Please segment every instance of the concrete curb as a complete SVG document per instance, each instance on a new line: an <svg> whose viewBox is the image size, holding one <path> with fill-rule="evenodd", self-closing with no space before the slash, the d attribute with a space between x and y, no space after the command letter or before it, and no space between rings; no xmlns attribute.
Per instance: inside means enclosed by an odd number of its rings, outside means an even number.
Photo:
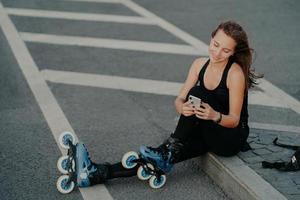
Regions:
<svg viewBox="0 0 300 200"><path fill-rule="evenodd" d="M232 157L219 157L212 153L208 153L207 155L200 158L200 163L202 168L224 191L230 198L234 199L257 200L267 199L278 200L287 200L287 198L283 195L271 185L267 182L254 171L245 164L241 159L236 156Z"/></svg>

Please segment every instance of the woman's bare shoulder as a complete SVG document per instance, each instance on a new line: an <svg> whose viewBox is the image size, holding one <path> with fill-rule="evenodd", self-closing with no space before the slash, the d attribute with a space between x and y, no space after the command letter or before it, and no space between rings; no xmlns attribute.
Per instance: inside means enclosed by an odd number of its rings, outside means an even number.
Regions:
<svg viewBox="0 0 300 200"><path fill-rule="evenodd" d="M239 83L244 82L245 78L244 72L243 71L240 65L236 63L233 63L228 73L228 79L227 84L234 83Z"/></svg>
<svg viewBox="0 0 300 200"><path fill-rule="evenodd" d="M233 77L240 76L244 77L244 74L242 68L239 64L235 63L233 63L228 73L229 73L229 76L235 76Z"/></svg>
<svg viewBox="0 0 300 200"><path fill-rule="evenodd" d="M200 58L196 58L194 61L193 66L196 73L196 74L200 74L199 73L203 66L206 62L208 59L207 57L198 57Z"/></svg>
<svg viewBox="0 0 300 200"><path fill-rule="evenodd" d="M203 66L208 59L207 57L199 57L195 59L195 63L196 62L199 64L203 64Z"/></svg>

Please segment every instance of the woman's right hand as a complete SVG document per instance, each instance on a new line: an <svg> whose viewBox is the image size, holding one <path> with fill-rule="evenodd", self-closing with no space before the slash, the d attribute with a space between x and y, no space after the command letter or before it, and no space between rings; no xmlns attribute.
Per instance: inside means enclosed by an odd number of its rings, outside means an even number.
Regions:
<svg viewBox="0 0 300 200"><path fill-rule="evenodd" d="M182 104L181 113L183 115L187 117L191 116L195 114L194 111L193 105L192 105L190 101L186 101L186 102Z"/></svg>

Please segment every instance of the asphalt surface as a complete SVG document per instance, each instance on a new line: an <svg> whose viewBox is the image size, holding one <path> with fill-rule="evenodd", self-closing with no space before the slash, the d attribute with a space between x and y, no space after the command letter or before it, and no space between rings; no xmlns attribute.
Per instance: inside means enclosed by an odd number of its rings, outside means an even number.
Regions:
<svg viewBox="0 0 300 200"><path fill-rule="evenodd" d="M0 102L0 172L0 199L83 199L78 189L67 195L61 195L56 189L55 183L59 175L55 164L61 154L53 137L50 129L23 75L2 31L0 29L0 76L1 97ZM212 29L222 20L233 19L241 23L249 34L250 42L256 51L255 65L258 72L265 74L266 79L296 99L300 100L299 79L300 71L298 67L300 47L298 37L300 29L297 25L300 19L299 9L300 5L297 1L253 1L249 2L235 1L198 1L194 0L184 1L164 0L166 1L133 1L164 19L208 44ZM118 162L126 151L138 149L140 145L157 145L174 130L178 118L173 105L174 97L109 89L60 84L47 82L50 89L80 140L84 142L89 150L93 160L97 162ZM40 71L46 69L128 77L178 82L183 82L190 65L196 56L180 55L98 48L47 44L27 42L26 45ZM175 169L168 177L167 185L162 189L155 191L149 188L147 184L140 181L135 177L110 181L105 185L113 199L200 199L229 199L219 187L202 172L196 158L177 165ZM10 18L19 32L28 32L75 36L94 37L184 44L186 43L162 29L152 26L115 23L25 17L11 15ZM122 15L139 16L125 6L115 4L33 0L21 1L1 0L4 7L39 9ZM291 110L250 104L250 121L298 126L300 120L299 115Z"/></svg>

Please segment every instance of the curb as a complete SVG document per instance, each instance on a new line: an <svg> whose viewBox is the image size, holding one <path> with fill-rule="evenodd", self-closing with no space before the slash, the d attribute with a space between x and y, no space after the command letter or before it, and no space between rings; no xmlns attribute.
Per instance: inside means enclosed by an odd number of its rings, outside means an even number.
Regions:
<svg viewBox="0 0 300 200"><path fill-rule="evenodd" d="M236 156L230 157L220 157L212 153L208 153L208 154L200 158L201 167L217 185L219 185L229 197L233 199L252 200L272 199L273 200L286 200L288 199L284 196L269 183L261 177L253 170L244 163L241 159Z"/></svg>

